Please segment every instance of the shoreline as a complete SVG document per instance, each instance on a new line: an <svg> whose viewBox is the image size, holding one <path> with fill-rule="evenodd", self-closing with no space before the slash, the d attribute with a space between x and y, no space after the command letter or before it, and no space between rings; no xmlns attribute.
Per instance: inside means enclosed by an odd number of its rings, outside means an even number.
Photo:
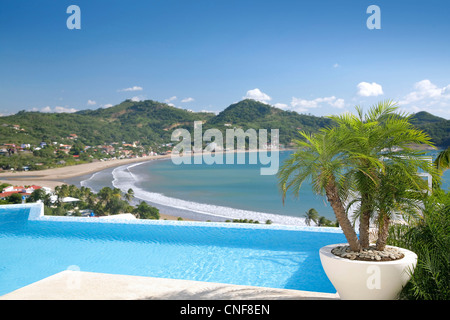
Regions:
<svg viewBox="0 0 450 320"><path fill-rule="evenodd" d="M173 216L179 216L192 219L196 221L208 221L223 222L227 220L244 219L256 221L260 223L264 223L270 220L273 224L290 225L305 225L305 219L297 215L283 214L276 212L265 211L263 208L256 209L236 207L232 205L218 205L215 201L214 203L174 197L161 193L156 190L150 191L135 184L136 180L135 175L139 176L139 172L130 171L131 167L135 167L137 165L124 165L111 170L107 170L103 171L102 175L95 178L99 180L100 184L94 182L93 184L82 184L98 190L99 186L105 183L110 183L115 187L125 191L132 187L136 199L140 199L147 202L153 206L158 208L162 212L167 213ZM157 163L147 162L141 165L148 166L157 165Z"/></svg>
<svg viewBox="0 0 450 320"><path fill-rule="evenodd" d="M171 158L171 154L162 155L125 159L118 159L106 161L98 161L69 166L32 171L10 172L0 172L0 183L9 183L13 182L18 184L27 185L31 184L26 182L47 183L46 187L54 188L56 186L65 184L64 180L79 177L86 175L95 173L110 168L118 167L122 165ZM247 150L243 151L235 150L230 151L224 151L220 153L259 152L268 150ZM273 150L278 152L285 151L290 151L295 149L286 148ZM197 155L193 153L192 156Z"/></svg>
<svg viewBox="0 0 450 320"><path fill-rule="evenodd" d="M153 156L125 159L119 159L107 161L99 161L70 166L34 171L7 173L0 173L0 183L7 183L15 185L29 185L33 184L49 188L53 190L56 186L60 186L64 184L69 184L65 180L93 174L107 169L129 164L170 158L170 155L160 155L158 156ZM179 216L174 216L163 213L160 213L160 220L178 220ZM184 221L194 221L194 220L183 218Z"/></svg>
<svg viewBox="0 0 450 320"><path fill-rule="evenodd" d="M43 187L47 187L53 190L56 186L60 186L64 184L70 184L66 180L74 179L89 175L92 175L107 169L117 168L121 166L135 163L139 163L171 158L171 154L161 155L127 159L118 159L107 161L98 161L76 165L47 169L43 170L15 172L4 172L0 173L0 183L7 183L17 185L39 185ZM178 220L179 216L162 212L160 212L160 220ZM268 151L266 150L246 150L244 151L235 150L231 151L225 151L221 153L231 153ZM197 219L190 217L180 217L186 221L196 221ZM272 151L283 151L294 150L286 148L287 149L277 149ZM194 157L196 154L192 154Z"/></svg>
<svg viewBox="0 0 450 320"><path fill-rule="evenodd" d="M137 158L123 159L119 159L107 161L98 161L76 165L32 171L26 171L10 173L0 173L0 183L13 183L23 185L37 184L54 189L55 186L59 186L65 184L64 180L83 176L95 173L106 169L128 164L151 161L154 160L170 158L170 155L159 155L157 156L150 156Z"/></svg>

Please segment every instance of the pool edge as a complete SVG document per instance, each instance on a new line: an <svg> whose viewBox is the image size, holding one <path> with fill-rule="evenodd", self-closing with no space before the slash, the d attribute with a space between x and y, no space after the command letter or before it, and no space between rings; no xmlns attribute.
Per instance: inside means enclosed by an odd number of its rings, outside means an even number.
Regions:
<svg viewBox="0 0 450 320"><path fill-rule="evenodd" d="M33 221L81 222L86 223L102 223L154 225L188 226L205 227L221 227L228 228L251 229L263 229L282 230L305 231L317 232L338 233L342 233L342 229L333 227L302 226L275 224L261 224L241 223L219 222L187 221L161 220L143 219L128 220L126 219L101 219L93 217L54 216L48 216L44 215L44 207L43 203L29 203L25 204L3 205L13 208L24 208L29 207L30 209L28 220Z"/></svg>

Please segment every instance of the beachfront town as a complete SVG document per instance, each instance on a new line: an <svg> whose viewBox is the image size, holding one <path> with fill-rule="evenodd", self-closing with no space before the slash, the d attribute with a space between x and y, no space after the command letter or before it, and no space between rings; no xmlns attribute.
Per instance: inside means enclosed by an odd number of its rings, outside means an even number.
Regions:
<svg viewBox="0 0 450 320"><path fill-rule="evenodd" d="M38 186L39 185L20 186L16 186L4 184L0 184L0 204L17 204L29 202L43 202L52 207L53 208L57 208L57 204L61 205L64 204L73 204L69 207L66 206L64 214L69 216L75 214L85 216L95 216L93 210L89 209L79 210L77 205L81 200L77 198L67 196L61 197L55 192L51 188ZM46 201L41 200L46 198Z"/></svg>
<svg viewBox="0 0 450 320"><path fill-rule="evenodd" d="M139 141L134 141L128 142L124 141L118 142L117 141L94 146L89 145L85 145L79 141L77 134L73 133L58 141L43 141L38 144L24 143L19 144L15 143L8 143L0 144L0 171L21 171L38 170L87 162L104 161L119 159L126 159L167 154L171 152L172 143L158 145L157 152L150 147L141 145ZM12 126L17 130L24 130L18 125Z"/></svg>
<svg viewBox="0 0 450 320"><path fill-rule="evenodd" d="M134 192L130 188L127 193L115 188L103 187L96 195L89 188L83 187L78 188L74 185L69 185L65 184L52 189L47 187L35 185L21 186L16 186L5 183L0 183L0 205L7 204L42 203L46 215L61 216L76 216L109 218L114 219L154 219L158 220L160 216L158 209L149 205L145 202L141 202L134 207L130 202L134 197Z"/></svg>
<svg viewBox="0 0 450 320"><path fill-rule="evenodd" d="M46 169L90 162L115 160L118 159L128 159L152 156L171 154L175 144L171 142L165 142L153 145L143 144L139 141L118 141L108 142L96 145L87 145L83 143L76 133L71 133L66 136L51 140L43 138L40 142L30 143L26 142L20 143L14 142L0 143L0 172L29 171ZM262 145L262 149L271 150L285 148L285 145L273 141ZM211 145L215 151L231 151L231 149L222 145L217 145L214 141ZM18 125L1 124L2 127L8 126L18 132L25 132L25 129ZM225 127L229 127L232 125L226 122ZM194 149L192 153L199 152ZM185 150L186 154L190 152Z"/></svg>

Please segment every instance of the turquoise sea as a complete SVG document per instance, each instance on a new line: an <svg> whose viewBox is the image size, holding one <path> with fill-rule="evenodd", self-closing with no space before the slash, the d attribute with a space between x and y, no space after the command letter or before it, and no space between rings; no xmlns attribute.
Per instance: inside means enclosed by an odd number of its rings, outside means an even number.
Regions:
<svg viewBox="0 0 450 320"><path fill-rule="evenodd" d="M290 194L283 205L281 194L278 188L276 175L260 175L260 167L266 167L259 164L249 164L247 153L245 164L187 164L175 165L170 159L166 160L150 161L136 164L126 165L95 174L81 183L97 192L101 187L109 184L125 191L132 187L137 199L146 201L160 207L161 212L205 220L222 221L228 218L244 218L257 220L263 222L270 220L276 223L291 224L303 224L305 212L311 208L315 208L319 214L331 220L335 220L334 214L325 197L313 194L310 184L303 184L298 199ZM450 169L444 175L443 187L448 190L450 179ZM292 151L281 151L280 156L280 166ZM195 215L186 216L187 211Z"/></svg>
<svg viewBox="0 0 450 320"><path fill-rule="evenodd" d="M169 197L197 203L196 207L201 210L226 217L255 219L261 221L262 213L276 214L291 217L302 217L309 208L314 208L322 215L331 219L335 216L327 203L325 197L313 194L309 185L304 185L297 200L293 195L288 197L283 205L281 193L278 188L276 175L260 175L260 167L268 167L257 164L249 164L247 152L245 164L224 164L206 164L192 165L185 164L175 165L170 161L161 161L149 162L128 169L136 178L135 188L157 193L161 193ZM291 152L285 151L280 153L280 165ZM239 212L231 212L230 208L244 210ZM210 206L219 206L219 208L214 208Z"/></svg>

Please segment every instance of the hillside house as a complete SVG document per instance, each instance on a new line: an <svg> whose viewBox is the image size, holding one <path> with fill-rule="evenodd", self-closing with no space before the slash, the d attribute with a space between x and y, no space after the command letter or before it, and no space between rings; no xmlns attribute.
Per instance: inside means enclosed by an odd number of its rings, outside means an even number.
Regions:
<svg viewBox="0 0 450 320"><path fill-rule="evenodd" d="M28 187L20 186L9 186L3 189L1 193L0 194L0 199L4 200L5 199L13 194L17 193L27 198L31 195L32 192L43 187L39 186L33 185Z"/></svg>

